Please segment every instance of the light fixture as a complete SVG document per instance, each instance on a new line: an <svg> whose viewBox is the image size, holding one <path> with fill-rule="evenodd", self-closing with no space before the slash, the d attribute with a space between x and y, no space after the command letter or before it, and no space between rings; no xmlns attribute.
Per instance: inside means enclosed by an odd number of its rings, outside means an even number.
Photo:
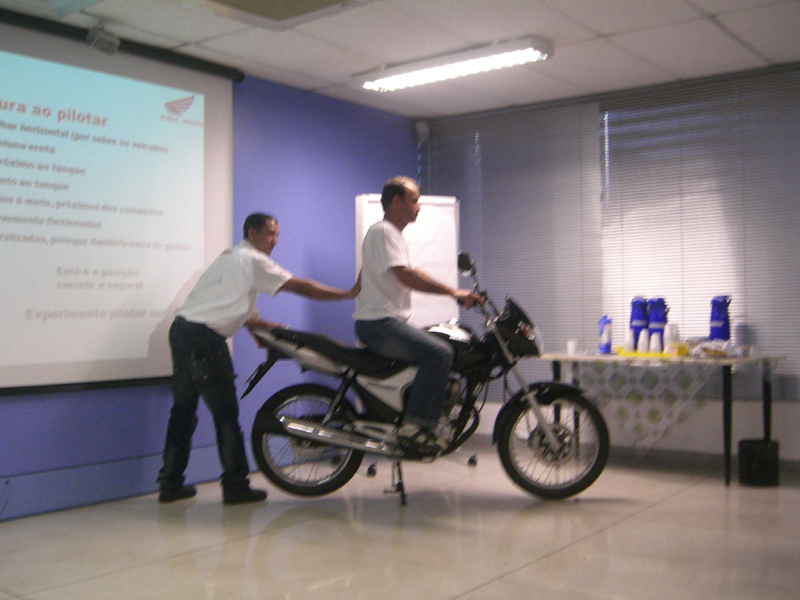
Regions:
<svg viewBox="0 0 800 600"><path fill-rule="evenodd" d="M470 75L524 64L544 60L553 54L553 45L533 36L509 42L474 48L463 51L387 68L359 75L353 77L352 83L365 89L382 92L393 91Z"/></svg>

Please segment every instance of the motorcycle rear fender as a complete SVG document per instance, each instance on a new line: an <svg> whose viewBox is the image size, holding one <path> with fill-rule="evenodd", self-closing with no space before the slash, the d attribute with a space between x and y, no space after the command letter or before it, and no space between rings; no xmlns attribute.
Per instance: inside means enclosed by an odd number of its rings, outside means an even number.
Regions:
<svg viewBox="0 0 800 600"><path fill-rule="evenodd" d="M343 374L347 369L346 367L313 350L295 342L276 338L269 330L251 329L252 333L256 336L262 346L278 352L284 357L292 359L304 370L310 370L334 376Z"/></svg>
<svg viewBox="0 0 800 600"><path fill-rule="evenodd" d="M529 385L530 390L534 395L537 401L540 405L547 406L557 399L569 395L582 394L581 390L574 386L562 383L554 382L538 382ZM527 402L524 392L520 390L507 402L503 406L498 413L493 429L492 440L492 444L496 443L498 437L498 433L505 422L513 412L513 409L519 405Z"/></svg>

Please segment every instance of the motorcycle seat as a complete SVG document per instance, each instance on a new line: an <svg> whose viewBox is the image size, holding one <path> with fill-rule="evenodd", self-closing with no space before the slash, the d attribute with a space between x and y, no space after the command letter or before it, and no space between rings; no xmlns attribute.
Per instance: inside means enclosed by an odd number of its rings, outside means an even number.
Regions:
<svg viewBox="0 0 800 600"><path fill-rule="evenodd" d="M339 363L354 369L360 373L367 375L373 375L382 373L399 371L407 367L404 363L378 355L367 349L347 346L331 338L322 335L280 328L275 328L270 331L277 339L289 341L317 352Z"/></svg>

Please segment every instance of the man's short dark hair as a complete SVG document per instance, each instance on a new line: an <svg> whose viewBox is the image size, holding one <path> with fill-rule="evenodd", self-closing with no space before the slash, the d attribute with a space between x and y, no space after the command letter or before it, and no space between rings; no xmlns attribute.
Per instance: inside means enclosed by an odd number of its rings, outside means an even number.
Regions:
<svg viewBox="0 0 800 600"><path fill-rule="evenodd" d="M387 181L383 188L381 196L381 202L384 212L387 210L393 198L398 195L402 198L404 198L408 184L416 185L416 181L409 177L403 176L396 176Z"/></svg>
<svg viewBox="0 0 800 600"><path fill-rule="evenodd" d="M243 227L243 235L244 239L248 239L250 229L255 230L256 234L263 228L267 221L275 221L277 224L277 219L268 214L260 213L252 213L245 219Z"/></svg>

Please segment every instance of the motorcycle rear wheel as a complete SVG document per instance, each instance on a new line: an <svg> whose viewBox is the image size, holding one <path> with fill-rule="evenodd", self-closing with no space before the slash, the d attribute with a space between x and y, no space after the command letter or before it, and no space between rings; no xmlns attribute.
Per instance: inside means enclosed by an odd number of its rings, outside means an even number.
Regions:
<svg viewBox="0 0 800 600"><path fill-rule="evenodd" d="M549 404L541 406L544 418L553 430L560 443L560 448L553 449L547 440L534 412L524 400L514 407L498 432L497 445L501 463L508 474L515 483L528 492L547 499L561 499L580 493L594 483L604 468L608 459L610 442L607 426L600 412L592 402L576 392L564 394Z"/></svg>
<svg viewBox="0 0 800 600"><path fill-rule="evenodd" d="M287 492L302 496L321 496L339 489L355 475L363 459L364 453L356 450L341 448L277 433L267 423L281 416L321 423L335 399L337 392L324 386L312 384L299 384L282 389L267 400L256 414L251 437L252 448L259 468L270 481ZM324 424L328 427L340 427L349 421L350 417L345 410L339 409L330 421Z"/></svg>

